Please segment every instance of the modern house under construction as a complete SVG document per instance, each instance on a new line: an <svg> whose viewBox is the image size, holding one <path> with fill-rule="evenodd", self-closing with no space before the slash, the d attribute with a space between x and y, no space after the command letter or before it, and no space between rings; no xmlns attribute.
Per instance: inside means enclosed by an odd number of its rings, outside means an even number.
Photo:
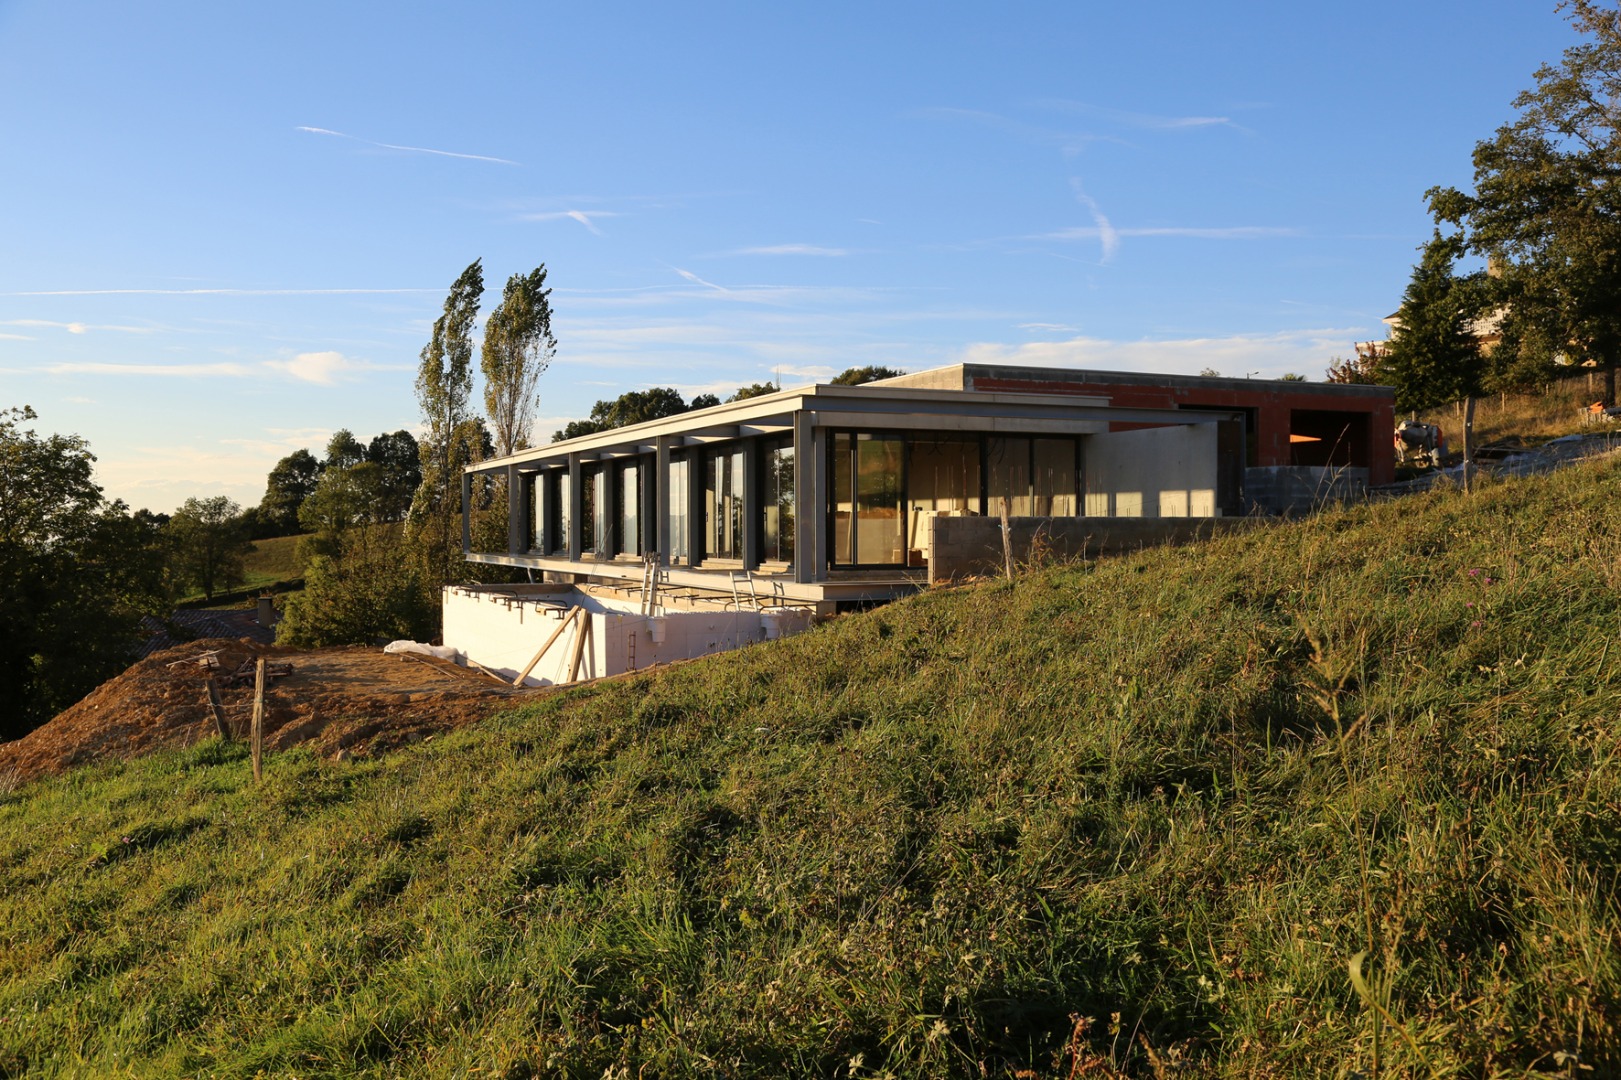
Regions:
<svg viewBox="0 0 1621 1080"><path fill-rule="evenodd" d="M892 598L954 574L956 561L1005 515L1016 522L1082 520L1088 529L1141 527L1146 519L1210 520L1290 507L1392 479L1392 394L1389 388L984 365L956 365L857 386L804 386L539 447L469 467L463 478L464 546L468 560L525 568L538 583L592 583L636 593L648 584L741 607L800 606L821 612ZM474 551L468 511L480 476L503 476L509 504L504 549Z"/></svg>

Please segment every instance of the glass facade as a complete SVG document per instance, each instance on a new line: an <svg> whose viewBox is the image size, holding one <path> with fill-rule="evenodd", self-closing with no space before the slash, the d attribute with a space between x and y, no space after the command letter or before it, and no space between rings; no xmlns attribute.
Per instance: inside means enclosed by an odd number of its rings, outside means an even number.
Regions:
<svg viewBox="0 0 1621 1080"><path fill-rule="evenodd" d="M745 509L746 505L744 452L741 446L730 445L708 452L705 501L705 558L740 560L744 558Z"/></svg>
<svg viewBox="0 0 1621 1080"><path fill-rule="evenodd" d="M904 488L904 441L901 437L863 433L839 432L832 436L832 504L830 522L833 533L833 563L844 565L901 565L905 561L905 514L902 499Z"/></svg>
<svg viewBox="0 0 1621 1080"><path fill-rule="evenodd" d="M533 553L544 552L545 532L547 517L547 492L546 473L525 475L524 480L527 491L529 513L527 549Z"/></svg>
<svg viewBox="0 0 1621 1080"><path fill-rule="evenodd" d="M569 539L571 518L570 477L566 470L556 470L548 475L547 491L548 495L548 519L552 526L548 544L548 553L567 556L569 549Z"/></svg>
<svg viewBox="0 0 1621 1080"><path fill-rule="evenodd" d="M687 564L690 559L689 541L690 535L689 511L690 505L690 482L691 462L685 458L676 458L669 461L668 505L663 511L668 514L669 529L669 560L676 564Z"/></svg>
<svg viewBox="0 0 1621 1080"><path fill-rule="evenodd" d="M641 503L642 497L641 478L642 472L639 463L631 462L618 467L616 490L619 523L617 553L626 555L639 556L643 550L643 539L641 525Z"/></svg>
<svg viewBox="0 0 1621 1080"><path fill-rule="evenodd" d="M1000 516L1004 498L1007 502L1009 516L1075 516L1078 512L1078 441L1071 438L994 438L987 439L987 515Z"/></svg>
<svg viewBox="0 0 1621 1080"><path fill-rule="evenodd" d="M763 513L762 560L792 563L794 557L795 531L794 503L795 487L795 455L791 438L771 440L762 445L763 489L761 502Z"/></svg>
<svg viewBox="0 0 1621 1080"><path fill-rule="evenodd" d="M582 556L611 554L612 501L608 484L609 472L600 464L582 467L581 549Z"/></svg>
<svg viewBox="0 0 1621 1080"><path fill-rule="evenodd" d="M792 436L776 435L718 443L673 455L655 507L653 459L645 455L584 464L577 475L580 503L577 521L571 522L570 475L557 465L526 479L530 501L530 551L566 557L571 525L576 528L582 558L639 557L654 547L655 513L668 530L666 561L675 565L752 562L778 571L796 561L796 493L802 478ZM1072 516L1081 513L1080 438L843 430L826 433L827 491L811 493L821 506L828 564L838 568L894 568L927 566L937 517L981 515L1025 517Z"/></svg>

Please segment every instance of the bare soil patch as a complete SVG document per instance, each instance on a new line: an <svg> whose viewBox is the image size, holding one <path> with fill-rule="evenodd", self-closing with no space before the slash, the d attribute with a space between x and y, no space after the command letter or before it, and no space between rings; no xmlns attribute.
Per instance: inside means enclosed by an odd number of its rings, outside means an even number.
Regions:
<svg viewBox="0 0 1621 1080"><path fill-rule="evenodd" d="M512 704L548 692L549 688L519 690L451 662L422 656L394 656L366 646L312 650L278 648L243 639L207 639L187 643L147 656L23 739L0 745L0 774L17 783L107 757L126 759L161 749L183 747L214 736L217 729L208 703L206 680L211 673L217 680L258 657L292 665L292 674L269 682L266 695L265 746L272 752L307 743L321 755L376 753L480 720ZM220 688L227 724L237 737L246 738L251 718L253 687L248 685ZM215 650L220 670L212 672L193 659Z"/></svg>

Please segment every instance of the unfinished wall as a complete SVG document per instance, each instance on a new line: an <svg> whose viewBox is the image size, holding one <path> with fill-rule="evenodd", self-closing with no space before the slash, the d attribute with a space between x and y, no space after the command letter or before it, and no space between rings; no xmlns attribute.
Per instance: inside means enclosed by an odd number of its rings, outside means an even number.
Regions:
<svg viewBox="0 0 1621 1080"><path fill-rule="evenodd" d="M1247 505L1266 512L1284 514L1307 513L1328 504L1366 498L1370 472L1366 469L1334 467L1292 466L1282 467L1250 468L1245 471L1244 498Z"/></svg>
<svg viewBox="0 0 1621 1080"><path fill-rule="evenodd" d="M1216 424L1194 424L1182 426L1142 429L1085 436L1083 443L1085 510L1087 517L1159 518L1216 517L1219 468L1218 435Z"/></svg>
<svg viewBox="0 0 1621 1080"><path fill-rule="evenodd" d="M540 596L478 588L446 588L443 593L444 641L471 660L511 681L577 608L584 608L590 627L576 678L586 679L643 669L656 664L699 657L807 629L814 617L807 607L733 611L713 605L670 609L655 617L641 615L637 598L601 596L578 590L553 591ZM557 634L524 683L530 686L551 685L566 680L580 627L578 622Z"/></svg>
<svg viewBox="0 0 1621 1080"><path fill-rule="evenodd" d="M1014 562L1026 563L1036 556L1064 559L1123 553L1168 543L1183 543L1257 525L1260 519L1248 518L1013 518L1010 525ZM942 583L973 576L997 576L1005 572L1000 520L987 517L940 517L933 520L933 548L929 564L931 582Z"/></svg>

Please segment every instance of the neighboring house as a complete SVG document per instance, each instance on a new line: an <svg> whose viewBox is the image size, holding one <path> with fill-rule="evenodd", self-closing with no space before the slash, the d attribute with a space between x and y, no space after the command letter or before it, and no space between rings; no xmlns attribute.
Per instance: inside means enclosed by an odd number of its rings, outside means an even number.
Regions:
<svg viewBox="0 0 1621 1080"><path fill-rule="evenodd" d="M663 587L728 593L745 572L748 588L780 601L825 609L902 595L942 575L936 537L961 518L1031 520L1207 519L1296 504L1345 487L1389 482L1393 476L1391 392L1388 388L981 365L956 365L858 386L805 386L557 443L470 466L463 478L464 543L469 561L523 567L552 581L642 584L651 561ZM509 500L506 550L473 552L467 509L480 476L506 476ZM1280 476L1305 492L1291 495Z"/></svg>

